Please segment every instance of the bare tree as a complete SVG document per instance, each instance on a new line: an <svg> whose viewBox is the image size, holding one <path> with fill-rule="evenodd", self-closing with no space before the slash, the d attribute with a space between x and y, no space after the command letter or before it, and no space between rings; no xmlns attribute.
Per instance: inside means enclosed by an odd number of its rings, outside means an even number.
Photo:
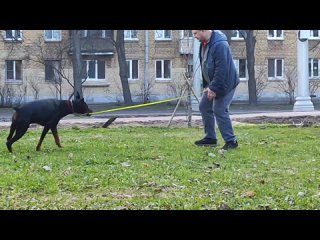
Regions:
<svg viewBox="0 0 320 240"><path fill-rule="evenodd" d="M12 59L18 58L21 59L28 60L28 56L25 47L21 44L22 38L22 34L21 30L5 30L0 32L0 37L3 43L5 41L4 47L6 50L6 56L4 56L4 59L12 61ZM20 104L26 94L26 85L19 84L9 85L6 83L0 86L0 101L2 106L11 106L14 104ZM21 73L18 80L22 82L22 75ZM20 73L23 71L20 69Z"/></svg>
<svg viewBox="0 0 320 240"><path fill-rule="evenodd" d="M255 73L255 51L256 37L254 34L254 30L239 30L239 31L241 35L245 40L246 48L247 62L248 76L249 74L248 83L249 103L249 105L256 105L257 103L257 91Z"/></svg>
<svg viewBox="0 0 320 240"><path fill-rule="evenodd" d="M192 104L191 99L192 91L191 86L192 88L194 78L193 73L194 75L193 64L193 52L191 53L184 54L184 67L185 71L182 78L183 79L182 81L187 90L187 96L188 96L186 100L186 109L188 117L188 126L191 126L192 110ZM191 41L191 44L193 44L193 38Z"/></svg>
<svg viewBox="0 0 320 240"><path fill-rule="evenodd" d="M23 99L26 94L27 89L26 85L19 85L14 87L11 85L0 85L0 106L12 107L14 103L15 104L20 105Z"/></svg>
<svg viewBox="0 0 320 240"><path fill-rule="evenodd" d="M3 104L4 106L11 107L14 101L14 99L15 93L13 88L11 87L13 86L8 85L4 85L2 89L1 90L1 97L3 100Z"/></svg>
<svg viewBox="0 0 320 240"><path fill-rule="evenodd" d="M127 65L125 52L124 37L124 30L117 30L117 34L116 38L115 45L117 51L119 67L119 74L122 86L123 91L124 103L126 105L131 105L132 101L130 89L128 81L127 70Z"/></svg>
<svg viewBox="0 0 320 240"><path fill-rule="evenodd" d="M192 100L191 96L193 92L192 86L193 86L194 77L193 60L193 46L194 40L193 35L191 30L183 30L184 36L182 37L186 39L181 39L181 42L182 40L184 44L180 43L181 47L183 47L186 49L182 49L182 53L184 58L184 66L185 72L181 75L183 75L182 79L183 87L180 91L182 91L182 95L184 94L183 90L187 92L186 107L186 111L187 117L188 127L191 127L192 117ZM231 34L230 36L230 42L231 40ZM228 30L227 33L229 33ZM182 99L179 100L182 101Z"/></svg>
<svg viewBox="0 0 320 240"><path fill-rule="evenodd" d="M320 41L309 41L309 51L314 53L319 54L320 52ZM318 35L320 33L319 30L309 30L312 31L318 31ZM315 32L314 33L315 35ZM318 36L319 38L319 35Z"/></svg>
<svg viewBox="0 0 320 240"><path fill-rule="evenodd" d="M259 100L261 96L263 91L265 90L268 85L268 82L265 81L266 76L266 72L267 72L265 67L261 67L257 69L256 85L257 99Z"/></svg>
<svg viewBox="0 0 320 240"><path fill-rule="evenodd" d="M169 82L167 86L168 92L173 93L171 94L175 97L181 97L185 89L186 85L186 84L183 80L179 79L180 80L174 80L173 78L173 80ZM185 101L182 101L183 104L185 104ZM183 78L183 76L180 77Z"/></svg>
<svg viewBox="0 0 320 240"><path fill-rule="evenodd" d="M278 91L280 91L288 96L289 102L290 105L294 104L295 96L295 91L297 80L297 71L296 67L288 67L285 71L285 80L279 82L277 87Z"/></svg>
<svg viewBox="0 0 320 240"><path fill-rule="evenodd" d="M145 103L149 101L152 90L154 86L155 82L151 80L153 78L148 78L147 81L147 85L145 82L141 81L139 86L140 90L139 96L140 94L143 103Z"/></svg>
<svg viewBox="0 0 320 240"><path fill-rule="evenodd" d="M31 87L34 97L35 101L36 100L38 99L40 90L39 81L37 78L29 78L29 79L26 77L27 82L29 82L29 86Z"/></svg>
<svg viewBox="0 0 320 240"><path fill-rule="evenodd" d="M197 97L194 92L192 88L192 83L194 79L193 73L193 69L191 69L189 64L188 58L191 58L192 56L186 53L185 57L186 61L185 62L186 66L185 71L182 75L182 81L181 79L177 81L172 80L168 86L168 90L173 93L175 97L180 97L173 112L170 120L167 126L169 127L170 124L180 104L184 105L186 107L186 111L188 127L191 127L192 117L192 94L196 97Z"/></svg>
<svg viewBox="0 0 320 240"><path fill-rule="evenodd" d="M67 69L70 65L69 60L67 53L70 48L69 43L64 42L60 42L48 45L44 44L44 41L42 37L38 37L37 41L30 43L27 50L28 52L29 60L35 63L41 64L45 70L45 78L48 72L52 74L48 74L53 78L51 79L44 79L50 83L49 88L53 86L58 94L60 99L62 98L62 83L63 85L62 79L65 80L73 89L73 84L69 76Z"/></svg>
<svg viewBox="0 0 320 240"><path fill-rule="evenodd" d="M25 48L20 44L16 44L22 41L22 34L21 30L2 30L4 31L0 31L0 37L2 41L2 42L6 42L5 47L7 51L7 56L4 58L8 59L11 56L15 55L18 51L20 53L25 51Z"/></svg>
<svg viewBox="0 0 320 240"><path fill-rule="evenodd" d="M310 79L309 83L309 87L310 95L313 95L314 96L317 91L320 87L320 81L317 79Z"/></svg>
<svg viewBox="0 0 320 240"><path fill-rule="evenodd" d="M77 91L82 99L83 96L82 87L82 77L83 73L82 62L81 47L81 43L80 34L81 34L80 30L71 30L72 51L72 60L73 70L74 90L74 96L76 96Z"/></svg>
<svg viewBox="0 0 320 240"><path fill-rule="evenodd" d="M309 41L309 53L310 59L312 55L313 57L318 59L320 55L320 41ZM317 79L310 79L309 84L310 95L313 95L313 97L319 88L320 86L320 81ZM310 30L313 31L318 31L317 33L319 34L319 30ZM314 34L316 33L314 32L313 32ZM319 77L318 75L317 77Z"/></svg>

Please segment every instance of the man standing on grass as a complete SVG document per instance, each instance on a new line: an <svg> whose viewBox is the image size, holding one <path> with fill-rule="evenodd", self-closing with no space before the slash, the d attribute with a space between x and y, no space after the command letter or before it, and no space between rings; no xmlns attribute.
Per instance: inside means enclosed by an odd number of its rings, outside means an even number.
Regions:
<svg viewBox="0 0 320 240"><path fill-rule="evenodd" d="M229 109L236 87L240 81L233 60L230 48L225 35L221 31L215 30L192 30L193 36L201 42L199 55L202 72L204 91L199 105L199 109L201 113L204 126L205 137L202 139L194 143L198 146L217 146L217 138L215 130L215 121L216 121L225 144L222 149L226 150L233 149L238 147L238 143L232 126L232 122L229 115Z"/></svg>

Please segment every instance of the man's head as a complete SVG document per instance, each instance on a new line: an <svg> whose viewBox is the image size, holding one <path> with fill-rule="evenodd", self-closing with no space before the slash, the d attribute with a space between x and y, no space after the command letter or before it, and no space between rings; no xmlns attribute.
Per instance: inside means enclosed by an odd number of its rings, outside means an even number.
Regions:
<svg viewBox="0 0 320 240"><path fill-rule="evenodd" d="M210 39L212 31L210 30L192 30L192 33L195 38L201 42L206 42Z"/></svg>

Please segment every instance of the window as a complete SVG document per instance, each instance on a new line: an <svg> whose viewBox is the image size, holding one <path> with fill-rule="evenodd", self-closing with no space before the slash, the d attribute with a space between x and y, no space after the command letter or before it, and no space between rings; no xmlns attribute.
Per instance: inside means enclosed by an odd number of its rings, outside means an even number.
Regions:
<svg viewBox="0 0 320 240"><path fill-rule="evenodd" d="M138 60L128 60L126 61L127 63L127 72L128 80L137 80L139 79L138 72L139 67Z"/></svg>
<svg viewBox="0 0 320 240"><path fill-rule="evenodd" d="M319 66L320 59L309 59L309 77L312 78L319 78L320 75Z"/></svg>
<svg viewBox="0 0 320 240"><path fill-rule="evenodd" d="M44 32L45 37L45 41L61 41L61 30L45 30L45 34Z"/></svg>
<svg viewBox="0 0 320 240"><path fill-rule="evenodd" d="M169 30L155 30L155 40L171 40L171 31Z"/></svg>
<svg viewBox="0 0 320 240"><path fill-rule="evenodd" d="M247 70L246 59L234 59L235 67L236 65L237 72L239 76L240 80L247 80Z"/></svg>
<svg viewBox="0 0 320 240"><path fill-rule="evenodd" d="M87 80L99 80L97 81L105 80L105 61L95 60L87 60L83 62L83 73L84 73L83 77L84 79L87 78Z"/></svg>
<svg viewBox="0 0 320 240"><path fill-rule="evenodd" d="M171 60L156 60L156 80L171 80Z"/></svg>
<svg viewBox="0 0 320 240"><path fill-rule="evenodd" d="M7 61L6 62L6 81L22 81L22 60L9 60Z"/></svg>
<svg viewBox="0 0 320 240"><path fill-rule="evenodd" d="M192 38L193 40L193 37L192 30L182 30L181 33L181 38L185 39Z"/></svg>
<svg viewBox="0 0 320 240"><path fill-rule="evenodd" d="M284 66L283 62L285 61L282 59L268 59L268 80L284 79L284 74L283 72Z"/></svg>
<svg viewBox="0 0 320 240"><path fill-rule="evenodd" d="M61 81L61 76L59 73L61 70L61 61L55 60L45 60L45 81L53 83L60 83Z"/></svg>
<svg viewBox="0 0 320 240"><path fill-rule="evenodd" d="M320 39L320 30L310 30L310 39Z"/></svg>
<svg viewBox="0 0 320 240"><path fill-rule="evenodd" d="M111 30L81 30L80 36L82 37L93 38L109 38L113 37L113 31Z"/></svg>
<svg viewBox="0 0 320 240"><path fill-rule="evenodd" d="M124 40L138 40L137 31L138 30L124 30Z"/></svg>
<svg viewBox="0 0 320 240"><path fill-rule="evenodd" d="M272 40L284 40L283 34L283 30L268 30L268 34L267 39Z"/></svg>
<svg viewBox="0 0 320 240"><path fill-rule="evenodd" d="M234 40L243 40L244 39L242 35L241 35L239 30L232 30L232 32L231 39Z"/></svg>
<svg viewBox="0 0 320 240"><path fill-rule="evenodd" d="M22 35L21 30L5 30L5 40L22 40Z"/></svg>

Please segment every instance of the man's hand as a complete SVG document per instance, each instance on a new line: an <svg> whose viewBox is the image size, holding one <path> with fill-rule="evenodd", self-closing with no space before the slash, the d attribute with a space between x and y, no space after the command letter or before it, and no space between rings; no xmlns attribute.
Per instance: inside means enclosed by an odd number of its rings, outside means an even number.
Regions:
<svg viewBox="0 0 320 240"><path fill-rule="evenodd" d="M207 92L207 96L209 101L211 101L216 97L216 93L209 89L209 87L205 89L204 88L204 92Z"/></svg>

